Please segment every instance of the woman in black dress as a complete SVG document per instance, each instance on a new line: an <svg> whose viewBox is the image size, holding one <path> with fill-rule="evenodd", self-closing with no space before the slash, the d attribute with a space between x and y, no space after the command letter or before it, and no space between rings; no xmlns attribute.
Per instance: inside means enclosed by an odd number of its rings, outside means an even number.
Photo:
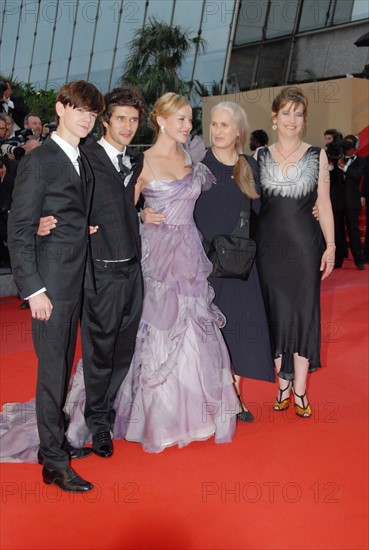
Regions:
<svg viewBox="0 0 369 550"><path fill-rule="evenodd" d="M275 365L279 378L279 393L273 408L278 411L287 409L290 403L290 391L293 390L296 415L303 417L311 417L311 409L306 396L307 373L320 368L320 282L333 271L335 253L333 217L329 194L328 160L325 152L302 141L301 136L307 117L307 99L298 87L285 87L275 99L272 106L273 129L277 131L277 141L271 146L260 151L259 160L262 194L262 205L259 217L257 234L258 248L257 260L268 317ZM319 225L310 212L315 202L319 210Z"/></svg>
<svg viewBox="0 0 369 550"><path fill-rule="evenodd" d="M205 249L216 234L230 234L236 228L245 195L251 200L251 236L260 207L258 191L259 185L259 173L257 163L252 157L242 155L247 143L248 125L245 113L239 105L233 102L221 102L212 109L211 114L210 136L212 145L202 162L210 168L217 180L210 190L203 192L196 203L195 212L195 221L203 237ZM256 264L254 264L248 280L218 278L210 277L209 281L215 291L214 302L226 316L227 322L222 332L227 344L236 378L236 389L240 396L240 377L269 381L274 382L274 369L269 338L268 326ZM243 412L239 414L239 420L252 421L253 417L241 400Z"/></svg>

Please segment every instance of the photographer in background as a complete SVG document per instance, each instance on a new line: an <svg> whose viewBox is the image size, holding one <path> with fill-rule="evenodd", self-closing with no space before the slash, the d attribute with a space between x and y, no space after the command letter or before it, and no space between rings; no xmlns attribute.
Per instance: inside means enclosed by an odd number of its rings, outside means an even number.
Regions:
<svg viewBox="0 0 369 550"><path fill-rule="evenodd" d="M18 162L13 160L8 159L7 152L7 147L9 144L7 137L9 133L8 127L6 121L8 115L0 114L0 159L6 163L8 173L10 173L15 178Z"/></svg>
<svg viewBox="0 0 369 550"><path fill-rule="evenodd" d="M337 165L342 174L344 186L344 218L347 229L349 239L350 247L354 261L358 270L364 270L364 261L362 248L360 239L359 218L359 214L361 206L360 189L360 183L364 172L365 160L356 154L359 143L357 136L353 135L347 135L341 143L343 153L337 161ZM336 262L337 260L337 249L336 251Z"/></svg>
<svg viewBox="0 0 369 550"><path fill-rule="evenodd" d="M20 96L12 96L12 83L8 80L0 79L0 96L1 100L0 107L0 112L3 113L9 114L12 118L16 125L15 131L23 129L23 125L24 117L28 114L28 109L24 102L23 98Z"/></svg>
<svg viewBox="0 0 369 550"><path fill-rule="evenodd" d="M40 137L40 141L43 142L50 136L52 132L56 130L57 124L56 126L56 122L53 121L48 123L43 124L42 133Z"/></svg>
<svg viewBox="0 0 369 550"><path fill-rule="evenodd" d="M1 114L0 117L0 144L5 138L6 140L7 127L5 117L6 116Z"/></svg>
<svg viewBox="0 0 369 550"><path fill-rule="evenodd" d="M12 194L14 187L14 179L11 175L7 173L7 169L5 161L0 158L0 268L10 268L10 262L9 253L7 245L7 222L12 200ZM1 133L2 122L0 119L0 135Z"/></svg>
<svg viewBox="0 0 369 550"><path fill-rule="evenodd" d="M330 196L334 220L335 242L336 246L335 265L335 269L342 267L344 259L348 255L346 240L344 213L345 206L344 181L343 172L338 166L338 162L340 158L344 157L344 153L342 145L342 140L337 139L327 142L326 151L329 162L330 188Z"/></svg>
<svg viewBox="0 0 369 550"><path fill-rule="evenodd" d="M40 141L42 141L41 136L43 128L41 119L38 114L33 113L29 113L24 119L24 129L31 129L34 136Z"/></svg>
<svg viewBox="0 0 369 550"><path fill-rule="evenodd" d="M5 121L6 126L6 130L5 139L10 139L15 137L15 129L14 131L15 124L12 118L9 114L1 113L0 118Z"/></svg>
<svg viewBox="0 0 369 550"><path fill-rule="evenodd" d="M326 147L332 142L336 142L342 140L343 138L342 134L338 131L335 129L326 129L324 133L324 138Z"/></svg>
<svg viewBox="0 0 369 550"><path fill-rule="evenodd" d="M263 147L267 147L269 142L269 137L267 133L262 129L257 129L259 130L254 130L250 135L249 146L254 158L257 159L257 156L259 149Z"/></svg>
<svg viewBox="0 0 369 550"><path fill-rule="evenodd" d="M30 137L33 137L33 131L30 129L25 129L18 133L18 135L12 138L8 139L1 139L0 135L0 154L1 158L6 160L8 171L15 178L19 161L22 159L26 152L23 146L25 145ZM3 120L2 117L0 121L0 127L4 121Z"/></svg>
<svg viewBox="0 0 369 550"><path fill-rule="evenodd" d="M361 191L361 202L362 206L366 208L366 229L364 246L363 253L364 259L364 263L369 263L369 154L364 160L364 166L363 170L364 174Z"/></svg>

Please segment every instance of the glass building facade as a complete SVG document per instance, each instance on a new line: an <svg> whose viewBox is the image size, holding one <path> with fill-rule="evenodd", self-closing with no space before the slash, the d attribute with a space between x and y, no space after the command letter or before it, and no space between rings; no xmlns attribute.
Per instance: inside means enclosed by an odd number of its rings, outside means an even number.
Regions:
<svg viewBox="0 0 369 550"><path fill-rule="evenodd" d="M181 74L184 80L197 79L210 89L212 82L223 82L223 90L231 92L294 82L332 78L350 73L358 74L368 62L368 48L355 48L352 43L366 30L369 16L369 0L1 0L0 5L0 73L32 84L37 88L58 88L66 81L83 78L95 83L104 92L114 86L122 74L129 43L135 32L147 23L150 17L190 30L190 37L200 36L206 42L205 52L194 45L183 64Z"/></svg>
<svg viewBox="0 0 369 550"><path fill-rule="evenodd" d="M332 78L361 73L368 62L368 49L354 47L354 42L362 34L368 31L369 5L368 0L240 0L238 4L237 24L229 72L239 88L243 90L281 85L288 83Z"/></svg>
<svg viewBox="0 0 369 550"><path fill-rule="evenodd" d="M205 51L198 50L194 47L187 57L182 67L182 76L185 80L198 79L203 83L220 82L224 73L231 33L236 0L2 0L0 20L0 72L4 75L31 83L40 88L59 88L64 82L76 79L88 79L105 92L115 84L123 72L124 61L128 52L128 45L135 31L147 23L150 17L188 29L192 37L200 36L206 43Z"/></svg>
<svg viewBox="0 0 369 550"><path fill-rule="evenodd" d="M238 21L235 42L235 46L252 43L302 32L316 30L353 22L364 19L369 17L369 4L367 0L262 0L258 1L252 0L241 0L239 7Z"/></svg>

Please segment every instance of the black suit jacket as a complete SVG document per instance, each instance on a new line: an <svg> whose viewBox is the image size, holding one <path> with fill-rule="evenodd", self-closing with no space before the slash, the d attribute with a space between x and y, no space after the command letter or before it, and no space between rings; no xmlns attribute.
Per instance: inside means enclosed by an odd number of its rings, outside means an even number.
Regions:
<svg viewBox="0 0 369 550"><path fill-rule="evenodd" d="M92 258L99 259L120 260L126 258L125 251L127 242L132 240L133 235L135 251L137 258L141 259L141 244L137 211L134 204L134 186L142 169L143 155L136 153L127 147L126 154L130 154L132 167L132 176L127 186L125 186L120 176L103 147L94 140L90 140L83 145L83 150L89 162L94 175L95 183L89 222L92 226L99 225L99 230L90 237ZM127 213L129 218L127 224Z"/></svg>
<svg viewBox="0 0 369 550"><path fill-rule="evenodd" d="M365 163L364 158L357 156L355 160L351 164L348 168L345 174L344 179L345 207L349 209L361 209L360 192L360 185L361 179L363 175Z"/></svg>
<svg viewBox="0 0 369 550"><path fill-rule="evenodd" d="M0 211L9 210L11 206L12 200L12 194L14 189L14 185L15 181L12 175L6 173L2 181L0 179Z"/></svg>
<svg viewBox="0 0 369 550"><path fill-rule="evenodd" d="M368 156L364 158L363 173L363 179L361 191L361 196L365 198L367 203L368 203L369 199L369 156ZM368 222L369 224L369 219Z"/></svg>
<svg viewBox="0 0 369 550"><path fill-rule="evenodd" d="M20 96L11 96L10 98L14 105L14 108L9 107L8 113L19 127L20 129L24 129L24 118L29 112L28 108L25 104L23 98ZM1 103L1 112L6 113L3 103Z"/></svg>
<svg viewBox="0 0 369 550"><path fill-rule="evenodd" d="M333 210L344 210L345 206L345 178L344 173L335 163L333 169L329 172L330 178L330 197Z"/></svg>
<svg viewBox="0 0 369 550"><path fill-rule="evenodd" d="M50 300L74 300L81 292L85 272L88 237L87 229L89 208L91 201L93 185L92 173L86 160L83 183L70 160L57 143L50 139L40 147L35 149L23 158L19 165L13 196L13 201L8 224L8 241L13 273L22 298L27 297L45 286ZM54 215L58 221L57 226L48 236L40 237L36 235L40 217Z"/></svg>

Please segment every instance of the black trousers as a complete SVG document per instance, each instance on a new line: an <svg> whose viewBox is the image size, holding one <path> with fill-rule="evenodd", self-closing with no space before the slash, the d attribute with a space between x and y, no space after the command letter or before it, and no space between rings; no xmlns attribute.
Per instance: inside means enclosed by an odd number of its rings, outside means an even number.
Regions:
<svg viewBox="0 0 369 550"><path fill-rule="evenodd" d="M350 247L354 260L355 264L363 263L363 256L361 243L360 238L359 219L359 215L360 209L358 208L356 209L345 209L344 213L348 235L349 239Z"/></svg>
<svg viewBox="0 0 369 550"><path fill-rule="evenodd" d="M108 431L112 430L115 418L114 402L117 392L129 369L134 351L137 331L142 311L143 288L141 268L139 262L132 265L121 263L104 264L103 262L95 262L94 267L97 292L86 290L84 298L82 312L82 343L84 376L86 391L85 420L93 435L103 431Z"/></svg>
<svg viewBox="0 0 369 550"><path fill-rule="evenodd" d="M336 246L335 263L335 267L341 267L343 263L347 248L346 243L346 234L345 227L344 210L342 209L338 210L333 208L334 225L335 241Z"/></svg>
<svg viewBox="0 0 369 550"><path fill-rule="evenodd" d="M366 231L365 236L364 251L363 249L364 255L363 253L365 262L369 262L369 196L366 200L366 207L365 205L366 211Z"/></svg>
<svg viewBox="0 0 369 550"><path fill-rule="evenodd" d="M68 465L69 459L67 450L68 446L65 436L67 425L63 409L65 402L74 358L80 311L81 298L71 301L62 301L52 300L53 308L51 318L47 321L32 320L33 340L35 349L38 359L38 372L36 392L36 409L38 429L40 441L40 450L44 459L44 465L49 468L64 468Z"/></svg>

